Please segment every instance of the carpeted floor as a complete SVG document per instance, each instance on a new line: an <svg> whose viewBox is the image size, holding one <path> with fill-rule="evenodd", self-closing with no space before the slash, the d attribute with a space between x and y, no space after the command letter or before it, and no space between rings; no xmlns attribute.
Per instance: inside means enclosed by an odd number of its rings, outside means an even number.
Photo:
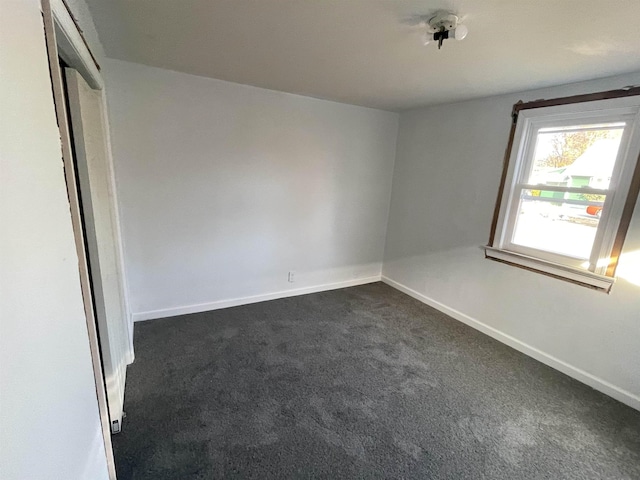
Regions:
<svg viewBox="0 0 640 480"><path fill-rule="evenodd" d="M381 283L135 324L136 361L128 370L123 431L113 438L119 480L243 478L264 479L307 478L534 479L640 479L640 413L631 409Z"/></svg>

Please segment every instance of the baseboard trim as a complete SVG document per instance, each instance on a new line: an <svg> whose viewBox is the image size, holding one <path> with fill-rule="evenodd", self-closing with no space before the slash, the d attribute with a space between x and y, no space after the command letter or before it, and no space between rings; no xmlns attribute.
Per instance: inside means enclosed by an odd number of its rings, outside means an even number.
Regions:
<svg viewBox="0 0 640 480"><path fill-rule="evenodd" d="M464 323L521 352L583 383L635 409L640 411L640 397L559 359L525 343L461 312L445 305L440 302L418 292L405 285L386 276L382 275L382 281L392 287L442 312L455 319Z"/></svg>
<svg viewBox="0 0 640 480"><path fill-rule="evenodd" d="M199 304L149 311L133 313L132 317L134 322L142 321L214 310L278 299L343 288L377 282L381 281L381 276L378 275L369 277L359 278L351 280L294 289L275 292L264 294Z"/></svg>

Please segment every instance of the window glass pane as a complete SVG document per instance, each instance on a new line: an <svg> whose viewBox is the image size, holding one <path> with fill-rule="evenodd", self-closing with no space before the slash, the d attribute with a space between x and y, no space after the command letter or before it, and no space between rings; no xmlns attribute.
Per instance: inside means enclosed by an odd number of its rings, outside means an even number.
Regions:
<svg viewBox="0 0 640 480"><path fill-rule="evenodd" d="M573 187L608 188L611 178L625 124L621 123L612 123L597 125L581 125L557 128L548 128L540 129L537 134L531 171L525 183L534 184Z"/></svg>
<svg viewBox="0 0 640 480"><path fill-rule="evenodd" d="M589 259L593 245L605 196L592 194L581 194L543 190L523 190L520 198L519 209L517 214L512 243L535 249L585 260Z"/></svg>

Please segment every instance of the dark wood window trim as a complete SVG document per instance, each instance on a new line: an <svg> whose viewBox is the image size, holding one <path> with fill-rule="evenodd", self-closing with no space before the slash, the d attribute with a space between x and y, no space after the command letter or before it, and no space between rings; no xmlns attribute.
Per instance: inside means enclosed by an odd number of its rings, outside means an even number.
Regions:
<svg viewBox="0 0 640 480"><path fill-rule="evenodd" d="M621 89L549 99L542 99L526 102L519 101L513 105L511 116L512 120L508 141L504 156L502 172L491 225L488 247L493 247L495 239L508 171L509 163L511 157L519 112L523 110L565 105L634 96L640 95L640 86L629 86ZM633 175L611 253L610 260L605 276L615 277L617 265L632 218L635 205L640 194L640 156L639 156ZM586 285L580 282L551 274L487 256L486 258L541 273L573 283L581 285Z"/></svg>

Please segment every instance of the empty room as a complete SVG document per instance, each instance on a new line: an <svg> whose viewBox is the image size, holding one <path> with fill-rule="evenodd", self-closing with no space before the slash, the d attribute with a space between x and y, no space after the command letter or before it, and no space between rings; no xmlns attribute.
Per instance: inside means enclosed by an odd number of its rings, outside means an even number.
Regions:
<svg viewBox="0 0 640 480"><path fill-rule="evenodd" d="M0 0L0 477L4 480L139 480L344 478L415 479L640 479L640 51L640 2L621 0Z"/></svg>

